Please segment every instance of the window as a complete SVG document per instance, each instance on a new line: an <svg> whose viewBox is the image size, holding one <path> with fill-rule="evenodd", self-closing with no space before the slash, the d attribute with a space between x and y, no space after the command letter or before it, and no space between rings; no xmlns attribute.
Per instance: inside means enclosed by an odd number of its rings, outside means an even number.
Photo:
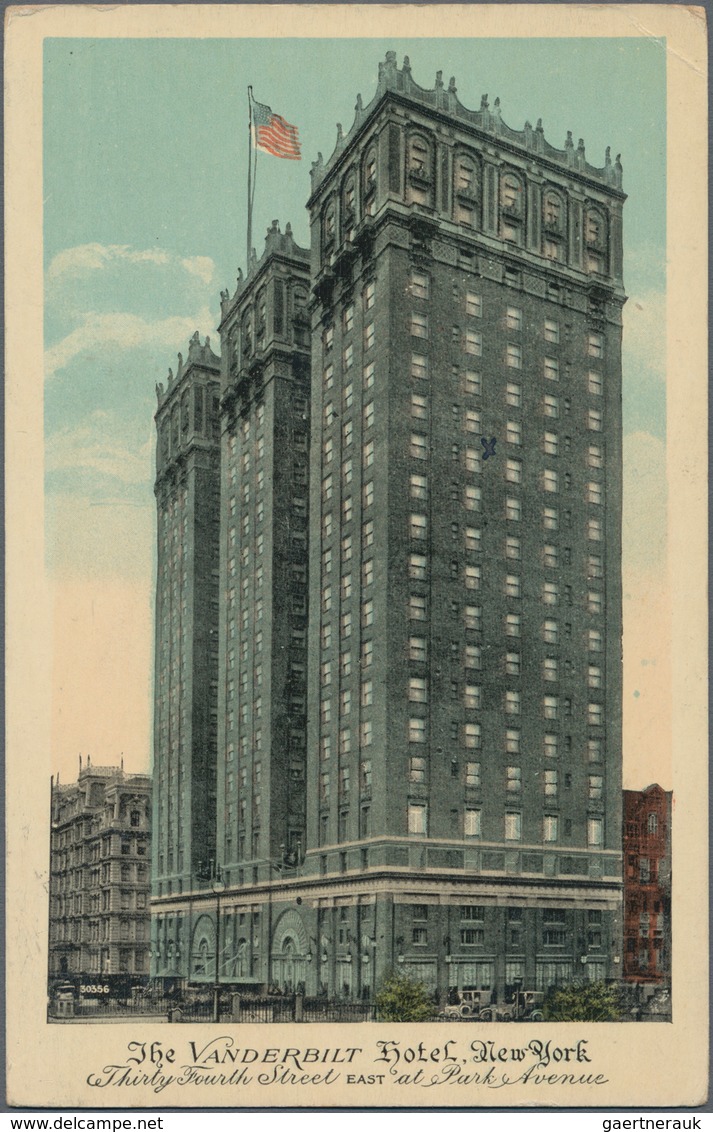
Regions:
<svg viewBox="0 0 713 1132"><path fill-rule="evenodd" d="M603 500L603 489L602 484L595 482L590 482L587 484L586 495L586 499L588 503L596 505L601 505Z"/></svg>
<svg viewBox="0 0 713 1132"><path fill-rule="evenodd" d="M427 576L427 560L426 556L418 554L411 554L409 557L409 578L416 580L426 580Z"/></svg>
<svg viewBox="0 0 713 1132"><path fill-rule="evenodd" d="M354 347L352 343L345 346L343 353L343 367L346 372L352 367L354 358Z"/></svg>
<svg viewBox="0 0 713 1132"><path fill-rule="evenodd" d="M413 661L426 662L426 639L422 637L411 636L409 639L409 659Z"/></svg>
<svg viewBox="0 0 713 1132"><path fill-rule="evenodd" d="M521 331L522 329L522 309L512 306L508 306L506 310L506 326L508 330Z"/></svg>
<svg viewBox="0 0 713 1132"><path fill-rule="evenodd" d="M588 667L588 687L598 688L602 688L602 670L600 666L590 664Z"/></svg>
<svg viewBox="0 0 713 1132"><path fill-rule="evenodd" d="M558 792L558 771L554 769L546 769L544 772L544 793L546 797L553 798L557 796Z"/></svg>
<svg viewBox="0 0 713 1132"><path fill-rule="evenodd" d="M481 690L480 686L466 684L464 688L464 707L467 709L474 709L479 710L481 705Z"/></svg>
<svg viewBox="0 0 713 1132"><path fill-rule="evenodd" d="M426 739L426 721L422 718L411 718L409 721L409 728L408 733L409 741L415 743L425 743Z"/></svg>
<svg viewBox="0 0 713 1132"><path fill-rule="evenodd" d="M467 806L464 812L464 837L477 837L481 836L481 811Z"/></svg>
<svg viewBox="0 0 713 1132"><path fill-rule="evenodd" d="M367 520L362 525L362 545L363 549L367 549L373 544L374 538L374 524L373 520Z"/></svg>
<svg viewBox="0 0 713 1132"><path fill-rule="evenodd" d="M601 800L603 796L603 777L600 775L589 775L588 780L588 795L590 800Z"/></svg>
<svg viewBox="0 0 713 1132"><path fill-rule="evenodd" d="M352 627L352 616L351 612L344 612L340 619L341 633L341 637L345 638L351 635Z"/></svg>
<svg viewBox="0 0 713 1132"><path fill-rule="evenodd" d="M464 461L466 470L473 472L480 472L481 468L480 453L478 449L470 447L466 447L464 453ZM453 448L454 454L454 458L457 458L457 445Z"/></svg>
<svg viewBox="0 0 713 1132"><path fill-rule="evenodd" d="M543 472L542 486L544 491L552 493L556 493L558 490L558 473L550 469L545 469Z"/></svg>
<svg viewBox="0 0 713 1132"><path fill-rule="evenodd" d="M591 541L601 541L603 536L603 524L601 520L592 518L587 520L587 525L586 529L587 533L587 538Z"/></svg>
<svg viewBox="0 0 713 1132"><path fill-rule="evenodd" d="M374 499L374 485L373 481L369 481L363 484L363 506L365 509L373 505Z"/></svg>
<svg viewBox="0 0 713 1132"><path fill-rule="evenodd" d="M412 312L410 322L410 329L413 336L425 339L428 339L428 321L427 316L416 312Z"/></svg>
<svg viewBox="0 0 713 1132"><path fill-rule="evenodd" d="M426 397L415 394L412 394L411 399L411 414L413 418L426 419L428 415L428 402Z"/></svg>
<svg viewBox="0 0 713 1132"><path fill-rule="evenodd" d="M476 551L480 549L481 543L481 533L480 528L466 527L465 530L465 549L471 551Z"/></svg>
<svg viewBox="0 0 713 1132"><path fill-rule="evenodd" d="M480 763L476 762L466 762L466 770L465 783L467 787L476 788L480 788L481 784L481 772Z"/></svg>
<svg viewBox="0 0 713 1132"><path fill-rule="evenodd" d="M467 409L465 412L464 421L464 427L466 432L473 433L478 433L480 430L480 413L474 410Z"/></svg>
<svg viewBox="0 0 713 1132"><path fill-rule="evenodd" d="M558 817L550 815L545 815L543 819L543 842L556 842L558 839Z"/></svg>
<svg viewBox="0 0 713 1132"><path fill-rule="evenodd" d="M522 815L518 812L506 812L505 817L505 839L511 841L521 841Z"/></svg>
<svg viewBox="0 0 713 1132"><path fill-rule="evenodd" d="M545 417L556 419L559 417L559 400L556 396L550 395L545 395L543 409Z"/></svg>
<svg viewBox="0 0 713 1132"><path fill-rule="evenodd" d="M508 343L506 347L506 363L508 367L521 369L522 365L522 349L520 345Z"/></svg>
<svg viewBox="0 0 713 1132"><path fill-rule="evenodd" d="M419 595L411 595L409 599L409 618L415 620L426 620L427 616L427 600L425 596Z"/></svg>
<svg viewBox="0 0 713 1132"><path fill-rule="evenodd" d="M543 679L546 681L556 681L558 677L558 663L556 658L543 658Z"/></svg>
<svg viewBox="0 0 713 1132"><path fill-rule="evenodd" d="M375 411L374 406L374 402L370 401L364 406L363 413L363 426L365 430L373 426L374 422L374 415Z"/></svg>
<svg viewBox="0 0 713 1132"><path fill-rule="evenodd" d="M345 535L341 541L341 549L342 561L345 562L351 560L353 540L351 535Z"/></svg>
<svg viewBox="0 0 713 1132"><path fill-rule="evenodd" d="M464 623L466 629L477 630L481 628L481 606L466 605L464 611Z"/></svg>
<svg viewBox="0 0 713 1132"><path fill-rule="evenodd" d="M520 539L512 536L507 536L505 543L505 557L514 560L521 560L521 543Z"/></svg>
<svg viewBox="0 0 713 1132"><path fill-rule="evenodd" d="M409 519L409 532L411 539L418 540L424 540L427 536L427 518L425 515L412 513Z"/></svg>
<svg viewBox="0 0 713 1132"><path fill-rule="evenodd" d="M513 598L520 598L520 580L519 576L511 575L506 575L504 589L506 596Z"/></svg>
<svg viewBox="0 0 713 1132"><path fill-rule="evenodd" d="M559 343L560 339L560 330L558 322L550 319L545 319L544 326L544 338L546 342Z"/></svg>
<svg viewBox="0 0 713 1132"><path fill-rule="evenodd" d="M596 703L589 703L587 720L589 725L594 726L600 726L603 722L603 705Z"/></svg>
<svg viewBox="0 0 713 1132"><path fill-rule="evenodd" d="M587 598L587 608L589 613L594 614L601 614L603 610L603 596L601 593L589 590Z"/></svg>
<svg viewBox="0 0 713 1132"><path fill-rule="evenodd" d="M482 335L472 330L466 330L465 335L465 352L470 355L479 356L482 354Z"/></svg>
<svg viewBox="0 0 713 1132"><path fill-rule="evenodd" d="M505 502L506 518L510 521L519 521L521 517L521 501L517 498L511 497L507 497Z"/></svg>
<svg viewBox="0 0 713 1132"><path fill-rule="evenodd" d="M515 445L521 445L522 439L522 430L520 422L510 421L506 421L506 439L507 443Z"/></svg>
<svg viewBox="0 0 713 1132"><path fill-rule="evenodd" d="M428 480L426 476L415 474L410 475L410 494L412 498L426 500L428 497Z"/></svg>
<svg viewBox="0 0 713 1132"><path fill-rule="evenodd" d="M479 589L481 577L481 568L477 565L467 565L464 570L464 580L466 589L473 590Z"/></svg>
<svg viewBox="0 0 713 1132"><path fill-rule="evenodd" d="M589 333L587 341L587 353L590 357L601 358L603 357L604 349L604 344L603 335L596 333Z"/></svg>
<svg viewBox="0 0 713 1132"><path fill-rule="evenodd" d="M409 782L421 784L426 782L426 761L424 757L420 756L411 756L409 760Z"/></svg>
<svg viewBox="0 0 713 1132"><path fill-rule="evenodd" d="M552 432L546 431L544 435L543 449L546 455L558 456L558 435Z"/></svg>
<svg viewBox="0 0 713 1132"><path fill-rule="evenodd" d="M507 652L505 659L505 670L507 675L519 676L521 669L521 657L519 652Z"/></svg>
<svg viewBox="0 0 713 1132"><path fill-rule="evenodd" d="M520 766L508 766L506 769L506 788L508 792L520 792L522 785L522 775Z"/></svg>
<svg viewBox="0 0 713 1132"><path fill-rule="evenodd" d="M544 739L544 755L547 757L556 757L558 753L558 735L549 733L551 734L545 734Z"/></svg>
<svg viewBox="0 0 713 1132"><path fill-rule="evenodd" d="M505 696L504 707L506 714L520 714L520 693L517 691L506 691Z"/></svg>
<svg viewBox="0 0 713 1132"><path fill-rule="evenodd" d="M354 323L354 304L350 304L345 307L343 316L344 332L349 332L353 329Z"/></svg>
<svg viewBox="0 0 713 1132"><path fill-rule="evenodd" d="M594 847L602 846L603 840L603 819L600 817L590 817L587 824L588 836L588 845Z"/></svg>
<svg viewBox="0 0 713 1132"><path fill-rule="evenodd" d="M482 297L478 294L468 290L465 297L465 308L467 316L478 317L482 317Z"/></svg>
<svg viewBox="0 0 713 1132"><path fill-rule="evenodd" d="M427 357L417 354L412 354L411 359L411 376L414 378L427 378Z"/></svg>
<svg viewBox="0 0 713 1132"><path fill-rule="evenodd" d="M544 604L552 605L556 605L558 600L559 590L558 583L548 581L543 584L542 600Z"/></svg>
<svg viewBox="0 0 713 1132"><path fill-rule="evenodd" d="M587 462L588 466L595 468L601 468L603 465L603 453L601 445L596 444L592 445L589 445L588 450Z"/></svg>
<svg viewBox="0 0 713 1132"><path fill-rule="evenodd" d="M479 724L471 722L465 724L463 730L463 744L466 749L480 749L481 743L481 728Z"/></svg>
<svg viewBox="0 0 713 1132"><path fill-rule="evenodd" d="M348 447L353 441L353 421L347 421L343 424L342 431L342 441L344 447Z"/></svg>
<svg viewBox="0 0 713 1132"><path fill-rule="evenodd" d="M415 677L410 677L408 687L408 699L413 702L427 703L427 683L425 678Z"/></svg>
<svg viewBox="0 0 713 1132"><path fill-rule="evenodd" d="M543 526L549 530L558 530L558 511L554 508L545 507L543 511Z"/></svg>
<svg viewBox="0 0 713 1132"><path fill-rule="evenodd" d="M424 435L412 433L410 443L410 454L413 458L426 460L427 456L427 439Z"/></svg>
<svg viewBox="0 0 713 1132"><path fill-rule="evenodd" d="M600 410L590 409L587 416L587 426L590 431L602 431L603 423L603 415Z"/></svg>
<svg viewBox="0 0 713 1132"><path fill-rule="evenodd" d="M520 637L520 615L510 613L506 615L505 622L505 632L507 636L514 637Z"/></svg>
<svg viewBox="0 0 713 1132"><path fill-rule="evenodd" d="M464 506L467 510L476 511L480 511L482 493L481 488L473 485L466 485L464 489Z"/></svg>
<svg viewBox="0 0 713 1132"><path fill-rule="evenodd" d="M522 463L519 459L508 458L506 462L505 478L509 482L520 484L522 480Z"/></svg>
<svg viewBox="0 0 713 1132"><path fill-rule="evenodd" d="M411 277L410 288L412 296L422 299L429 299L429 278L427 274L415 271L411 271Z"/></svg>
<svg viewBox="0 0 713 1132"><path fill-rule="evenodd" d="M512 407L521 408L521 384L514 382L507 382L506 387L506 403Z"/></svg>
<svg viewBox="0 0 713 1132"><path fill-rule="evenodd" d="M427 807L425 804L413 803L408 804L408 833L411 835L427 835Z"/></svg>
<svg viewBox="0 0 713 1132"><path fill-rule="evenodd" d="M353 503L351 497L347 497L343 500L342 507L342 518L345 523L351 520L353 512ZM325 516L325 519L329 517L331 519L332 516Z"/></svg>
<svg viewBox="0 0 713 1132"><path fill-rule="evenodd" d="M546 719L557 719L559 714L559 698L556 696L545 696L543 699L543 714Z"/></svg>
<svg viewBox="0 0 713 1132"><path fill-rule="evenodd" d="M364 329L364 349L368 350L374 346L375 340L375 324L371 321Z"/></svg>
<svg viewBox="0 0 713 1132"><path fill-rule="evenodd" d="M558 564L558 549L555 545L546 544L543 548L543 563L546 567L553 568L557 568Z"/></svg>
<svg viewBox="0 0 713 1132"><path fill-rule="evenodd" d="M544 377L549 380L558 380L559 376L559 362L557 359L549 357L545 357L544 362Z"/></svg>
<svg viewBox="0 0 713 1132"><path fill-rule="evenodd" d="M591 370L588 374L588 392L593 395L601 395L603 391L603 382L602 375Z"/></svg>

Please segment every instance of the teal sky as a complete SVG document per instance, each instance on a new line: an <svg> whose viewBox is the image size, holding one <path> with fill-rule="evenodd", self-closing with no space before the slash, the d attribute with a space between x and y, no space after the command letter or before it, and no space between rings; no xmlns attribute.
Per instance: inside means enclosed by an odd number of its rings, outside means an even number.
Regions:
<svg viewBox="0 0 713 1132"><path fill-rule="evenodd" d="M664 498L665 374L664 370L666 97L664 40L645 37L620 39L281 39L50 39L45 42L44 89L45 422L46 426L47 560L54 577L95 578L102 573L143 584L152 576L153 501L152 480L154 389L196 328L216 345L220 289L234 288L237 268L245 263L247 127L246 87L299 128L304 160L291 163L260 154L253 231L258 256L270 221L291 222L298 242L308 244L309 167L320 150L326 159L334 148L337 122L350 129L357 91L367 105L375 93L379 63L389 49L410 57L413 77L422 86L433 87L437 70L454 77L463 104L476 109L483 93L501 100L503 120L514 129L542 117L547 141L562 148L568 130L585 140L589 162L603 166L605 146L622 155L625 192L625 283L630 299L625 310L624 400L625 478L630 504L625 514L625 566L662 571L665 542Z"/></svg>

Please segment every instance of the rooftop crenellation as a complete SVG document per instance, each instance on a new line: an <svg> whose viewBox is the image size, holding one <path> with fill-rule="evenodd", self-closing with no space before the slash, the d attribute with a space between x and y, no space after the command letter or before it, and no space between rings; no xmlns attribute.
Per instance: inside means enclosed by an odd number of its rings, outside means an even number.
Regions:
<svg viewBox="0 0 713 1132"><path fill-rule="evenodd" d="M447 86L443 80L443 71L437 71L434 88L423 88L412 77L409 57L405 55L402 68L398 67L395 51L387 51L385 62L380 62L377 89L372 101L364 108L361 95L357 95L354 121L346 136L338 123L336 146L326 162L320 152L311 167L312 191L316 190L343 150L388 91L392 91L413 101L451 116L485 134L499 137L527 151L601 182L617 190L622 190L622 167L619 153L612 163L610 146L605 149L604 166L594 166L587 161L584 139L580 138L575 148L572 131L568 131L563 148L559 149L546 141L542 119L538 119L534 130L530 121L526 121L522 130L514 130L503 121L500 100L496 97L491 107L488 95L483 94L479 110L468 109L458 98L455 77L451 77Z"/></svg>
<svg viewBox="0 0 713 1132"><path fill-rule="evenodd" d="M221 359L213 351L210 345L210 338L206 335L205 342L201 344L199 332L195 331L189 342L187 360L180 351L177 356L177 369L175 375L172 368L168 368L167 383L166 387L160 382L156 384L156 394L159 405L177 384L191 365L195 364L219 369Z"/></svg>

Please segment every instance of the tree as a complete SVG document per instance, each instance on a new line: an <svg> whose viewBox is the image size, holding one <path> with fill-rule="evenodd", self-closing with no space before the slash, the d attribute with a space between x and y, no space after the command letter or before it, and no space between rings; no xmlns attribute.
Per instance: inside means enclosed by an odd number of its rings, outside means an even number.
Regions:
<svg viewBox="0 0 713 1132"><path fill-rule="evenodd" d="M376 998L377 1016L380 1021L405 1022L420 1022L432 1020L435 1015L434 1002L423 983L405 976L391 973L386 977Z"/></svg>
<svg viewBox="0 0 713 1132"><path fill-rule="evenodd" d="M618 1021L621 1015L621 996L618 988L603 982L589 983L580 982L564 987L554 987L550 989L543 1008L545 1021Z"/></svg>

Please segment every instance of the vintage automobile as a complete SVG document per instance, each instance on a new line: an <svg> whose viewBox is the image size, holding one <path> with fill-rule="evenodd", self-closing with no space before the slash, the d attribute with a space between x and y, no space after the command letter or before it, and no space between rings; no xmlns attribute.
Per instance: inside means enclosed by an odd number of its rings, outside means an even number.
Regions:
<svg viewBox="0 0 713 1132"><path fill-rule="evenodd" d="M516 991L513 1000L505 1003L492 1003L491 991L465 990L457 992L459 1001L447 1004L439 1015L446 1020L499 1021L527 1021L538 1022L543 1020L543 1009L544 993L530 990Z"/></svg>

